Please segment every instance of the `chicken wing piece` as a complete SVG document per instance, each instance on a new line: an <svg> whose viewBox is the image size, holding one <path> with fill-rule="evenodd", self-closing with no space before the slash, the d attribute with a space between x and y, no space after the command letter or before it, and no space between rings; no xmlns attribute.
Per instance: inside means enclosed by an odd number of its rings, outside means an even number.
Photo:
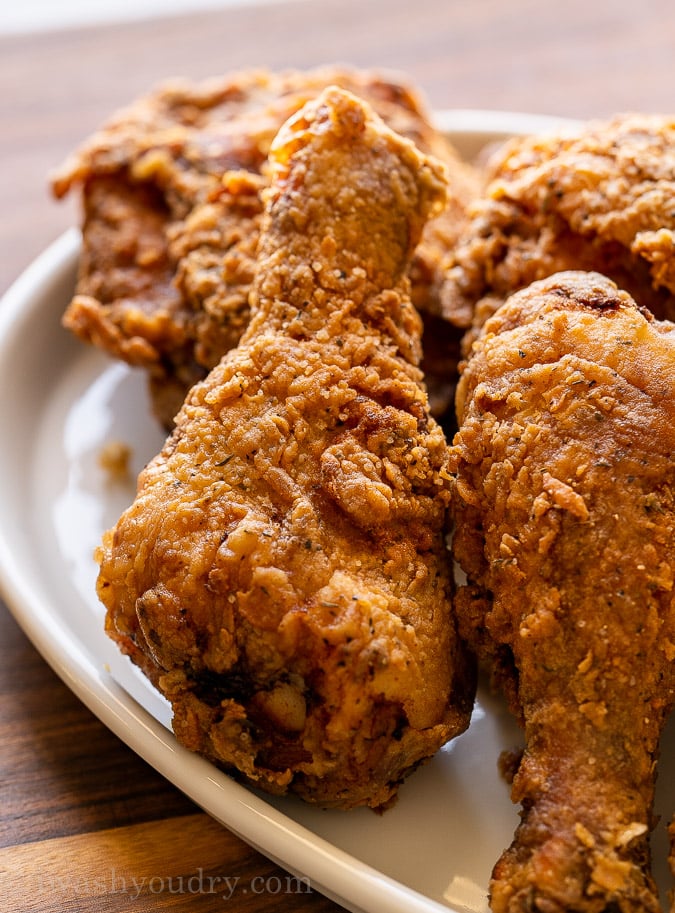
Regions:
<svg viewBox="0 0 675 913"><path fill-rule="evenodd" d="M271 172L254 286L252 319L240 342L188 396L165 447L141 474L137 499L107 536L99 553L98 592L107 609L107 631L173 703L175 734L185 745L273 793L292 791L320 805L382 807L391 801L403 777L469 724L475 675L456 638L443 529L450 495L445 437L431 417L419 367L420 320L410 301L406 268L425 221L443 206L443 167L387 128L361 100L332 87L285 124L271 149Z"/></svg>
<svg viewBox="0 0 675 913"><path fill-rule="evenodd" d="M554 275L512 296L485 325L457 388L459 430L451 450L450 471L456 476L454 553L467 578L456 599L459 627L501 686L524 727L525 749L513 781L512 799L522 804L522 818L513 843L494 868L490 900L495 913L586 911L657 911L659 906L649 866L655 767L661 730L675 700L675 462L675 325L656 321L607 278L593 273L569 272Z"/></svg>
<svg viewBox="0 0 675 913"><path fill-rule="evenodd" d="M675 118L655 115L623 115L606 122L591 123L556 135L515 138L504 145L488 164L485 189L470 210L470 221L462 239L449 256L447 277L440 295L445 316L472 329L466 340L467 351L481 325L511 293L561 270L592 270L607 275L659 318L675 319L675 210L672 204L675 193Z"/></svg>
<svg viewBox="0 0 675 913"><path fill-rule="evenodd" d="M264 170L270 143L284 121L329 84L339 85L368 101L393 130L411 138L421 150L441 158L451 171L453 190L444 209L429 224L411 265L415 304L430 314L432 343L442 334L445 355L434 378L434 408L440 413L452 405L454 368L462 332L441 320L438 296L441 280L440 263L456 237L468 200L478 189L477 176L436 129L415 90L395 74L330 67L304 72L243 71L198 83L171 80L117 114L64 164L51 183L58 198L76 186L83 187L83 254L75 296L64 316L64 324L80 338L148 371L154 410L168 429L191 384L202 377L239 338L249 317L250 262L254 259L262 205L250 193L258 174ZM212 309L200 293L224 282L227 288L219 309ZM252 180L240 179L237 190L220 188L224 171L247 171Z"/></svg>

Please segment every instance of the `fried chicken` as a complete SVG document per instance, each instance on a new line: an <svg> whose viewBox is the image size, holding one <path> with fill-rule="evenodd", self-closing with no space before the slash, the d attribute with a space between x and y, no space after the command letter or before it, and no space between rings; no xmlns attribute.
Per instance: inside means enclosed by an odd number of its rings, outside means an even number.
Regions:
<svg viewBox="0 0 675 913"><path fill-rule="evenodd" d="M522 804L522 819L513 841L493 870L490 902L495 913L589 911L655 911L660 908L648 864L655 770L660 734L675 700L675 474L675 325L656 320L606 278L590 272L559 273L512 296L485 325L457 387L459 430L451 450L450 470L456 476L454 554L468 580L455 599L460 630L492 672L524 726L525 750L513 780L512 797Z"/></svg>
<svg viewBox="0 0 675 913"><path fill-rule="evenodd" d="M563 270L591 270L608 276L661 319L675 318L675 119L656 115L626 115L556 135L514 138L506 143L487 166L486 189L471 208L469 226L447 262L447 276L440 296L445 317L470 329L465 342L466 352L484 322L510 294L552 274Z"/></svg>
<svg viewBox="0 0 675 913"><path fill-rule="evenodd" d="M448 411L454 396L454 365L458 357L461 332L441 319L438 295L441 278L439 263L455 240L468 201L478 189L476 175L435 128L415 91L395 75L347 69L327 68L306 72L271 73L252 70L198 83L170 81L121 112L83 145L53 179L54 194L60 198L75 185L82 185L84 214L82 259L75 297L65 313L64 324L81 338L149 372L154 411L168 428L186 393L238 341L249 316L248 300L262 207L251 190L263 181L241 175L236 192L230 181L220 186L225 171L240 170L254 176L263 171L272 139L284 120L329 84L337 84L367 100L395 131L413 139L420 149L444 160L452 175L452 191L445 209L430 222L411 265L414 303L430 315L430 342L437 352L431 360L433 405L437 413ZM209 306L216 287L218 307Z"/></svg>
<svg viewBox="0 0 675 913"><path fill-rule="evenodd" d="M363 101L333 86L288 121L270 148L270 174L252 297L252 318L240 342L190 393L163 450L141 473L137 497L99 549L98 593L107 610L107 632L173 703L175 734L183 744L272 793L292 792L326 806L387 806L403 777L468 725L475 681L473 668L455 633L444 531L450 492L445 438L430 414L419 367L420 319L410 301L406 269L426 219L441 209L445 191L443 167L387 128Z"/></svg>

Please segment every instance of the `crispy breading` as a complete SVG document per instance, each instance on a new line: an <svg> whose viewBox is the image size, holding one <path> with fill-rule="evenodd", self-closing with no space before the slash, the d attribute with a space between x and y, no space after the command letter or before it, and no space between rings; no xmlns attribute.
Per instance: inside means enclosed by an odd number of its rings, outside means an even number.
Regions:
<svg viewBox="0 0 675 913"><path fill-rule="evenodd" d="M603 275L570 271L545 279L510 297L485 325L458 385L458 428L449 465L456 478L454 553L467 578L456 599L460 629L492 672L524 726L525 750L513 780L512 799L522 804L522 821L512 843L492 872L491 902L494 913L589 911L657 911L660 907L648 864L655 770L660 733L675 701L675 462L675 325L656 321Z"/></svg>
<svg viewBox="0 0 675 913"><path fill-rule="evenodd" d="M173 703L175 732L182 743L271 792L292 791L320 805L384 807L392 800L403 777L468 725L475 683L473 669L455 633L444 529L450 495L444 434L431 416L419 366L420 320L409 298L408 264L426 219L439 211L446 193L442 166L393 133L355 96L331 87L284 125L271 148L271 175L255 273L251 320L239 344L190 393L163 450L140 475L138 497L100 547L98 592L107 609L107 631Z"/></svg>
<svg viewBox="0 0 675 913"><path fill-rule="evenodd" d="M470 221L460 243L448 258L448 272L441 295L445 317L472 330L466 338L466 350L484 322L512 292L562 270L591 270L607 275L660 318L675 320L675 118L636 114L618 116L607 122L595 122L553 135L519 137L508 141L488 162L485 190L471 207Z"/></svg>
<svg viewBox="0 0 675 913"><path fill-rule="evenodd" d="M329 84L339 85L366 99L394 130L413 139L420 149L443 159L452 175L452 191L445 208L428 226L411 265L414 304L431 315L430 345L442 340L443 359L436 353L428 367L440 367L433 376L434 409L440 414L451 408L461 332L439 318L440 263L455 239L467 204L478 188L477 176L434 127L417 92L395 74L330 67L304 72L245 71L198 83L170 81L116 115L63 165L52 181L55 195L62 196L75 185L83 185L83 257L75 295L64 317L65 325L81 338L149 371L154 406L159 418L168 428L190 385L205 374L238 339L249 317L248 294L260 215L244 177L237 192L221 190L222 173L238 169L256 175L263 171L272 138L285 119ZM230 288L227 308L212 310L201 296L223 281ZM230 269L236 257L242 262L240 268ZM186 248L192 253L187 262L182 259Z"/></svg>

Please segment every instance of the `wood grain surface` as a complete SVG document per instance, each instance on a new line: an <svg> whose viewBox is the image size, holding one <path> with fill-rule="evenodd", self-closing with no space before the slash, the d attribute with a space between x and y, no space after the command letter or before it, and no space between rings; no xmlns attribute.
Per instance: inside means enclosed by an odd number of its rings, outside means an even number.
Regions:
<svg viewBox="0 0 675 913"><path fill-rule="evenodd" d="M675 8L670 0L618 0L614 2L515 0L304 0L111 26L0 38L0 131L2 154L0 177L0 293L40 251L79 218L76 201L52 202L47 189L48 173L110 113L167 76L204 77L243 67L304 67L336 62L397 69L409 74L435 108L492 108L594 118L626 110L672 111L675 70ZM0 605L0 907L8 911L73 911L95 913L134 910L222 910L229 900L237 911L288 909L317 912L339 907L315 892L264 890L286 874L203 814L116 738L59 681L22 634L4 605Z"/></svg>

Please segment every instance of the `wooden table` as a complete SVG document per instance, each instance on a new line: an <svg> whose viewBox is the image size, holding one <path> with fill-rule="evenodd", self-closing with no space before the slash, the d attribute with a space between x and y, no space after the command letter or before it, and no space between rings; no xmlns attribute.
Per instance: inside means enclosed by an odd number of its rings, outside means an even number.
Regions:
<svg viewBox="0 0 675 913"><path fill-rule="evenodd" d="M76 203L50 201L46 175L104 117L167 75L202 77L245 66L285 67L337 62L402 69L422 88L433 107L505 109L598 118L621 110L672 111L675 70L675 10L670 0L544 3L539 0L303 0L109 27L0 38L0 134L2 146L0 189L0 293L48 243L78 219ZM58 680L22 634L4 605L0 604L0 891L5 911L33 911L222 910L223 894L171 892L169 878L213 871L239 881L231 899L236 910L286 909L317 911L339 908L317 893L288 895L249 889L281 874L277 868L206 816L120 742ZM164 890L153 890L152 875L164 878Z"/></svg>

